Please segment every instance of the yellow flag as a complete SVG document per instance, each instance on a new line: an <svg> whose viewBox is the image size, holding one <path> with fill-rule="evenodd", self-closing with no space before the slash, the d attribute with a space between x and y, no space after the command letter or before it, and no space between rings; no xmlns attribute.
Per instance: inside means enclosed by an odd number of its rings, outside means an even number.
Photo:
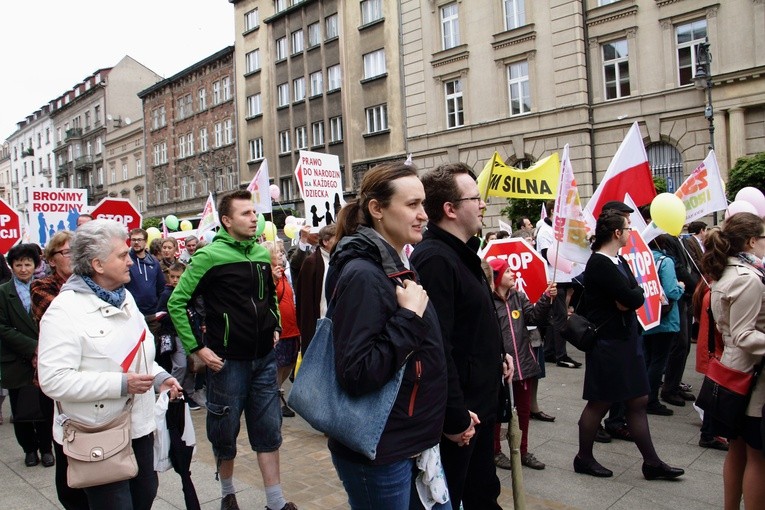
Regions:
<svg viewBox="0 0 765 510"><path fill-rule="evenodd" d="M557 152L544 158L528 169L519 169L505 165L499 158L496 151L492 158L486 165L477 179L479 189L483 197L493 196L507 198L532 199L556 199L560 166Z"/></svg>

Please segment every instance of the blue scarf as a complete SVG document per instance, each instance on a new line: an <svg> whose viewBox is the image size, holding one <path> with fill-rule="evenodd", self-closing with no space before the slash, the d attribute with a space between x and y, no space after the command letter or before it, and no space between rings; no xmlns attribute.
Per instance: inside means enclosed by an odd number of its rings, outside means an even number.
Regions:
<svg viewBox="0 0 765 510"><path fill-rule="evenodd" d="M89 276L82 275L81 277L91 290L95 293L97 297L109 304L117 308L120 308L124 301L126 296L126 291L124 286L121 286L113 291L108 290L95 283Z"/></svg>

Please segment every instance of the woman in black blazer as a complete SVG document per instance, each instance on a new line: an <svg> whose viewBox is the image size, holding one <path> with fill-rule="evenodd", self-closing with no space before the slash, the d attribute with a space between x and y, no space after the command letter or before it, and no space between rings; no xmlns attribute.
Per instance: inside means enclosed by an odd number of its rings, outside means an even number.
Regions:
<svg viewBox="0 0 765 510"><path fill-rule="evenodd" d="M629 219L617 211L607 210L598 218L592 246L592 253L584 272L584 290L582 306L585 310L584 315L598 328L595 347L586 354L586 366L583 397L587 402L579 421L579 451L574 460L575 472L600 477L611 477L613 473L598 463L593 456L593 442L600 423L613 402L625 402L628 429L643 457L642 471L646 479L675 478L685 473L682 469L670 467L659 459L653 445L648 424L646 409L649 387L642 341L635 311L641 307L644 301L643 290L637 282L624 258L618 254L629 238L631 229Z"/></svg>

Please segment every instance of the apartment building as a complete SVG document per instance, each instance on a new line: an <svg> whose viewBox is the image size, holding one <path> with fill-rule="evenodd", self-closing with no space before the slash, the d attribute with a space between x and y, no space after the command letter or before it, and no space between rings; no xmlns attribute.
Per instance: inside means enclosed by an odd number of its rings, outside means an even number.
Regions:
<svg viewBox="0 0 765 510"><path fill-rule="evenodd" d="M106 135L106 144L104 162L105 171L103 189L107 196L130 200L140 213L146 214L146 194L144 131L142 118L134 119L126 118L115 124L114 129ZM102 189L98 189L100 197Z"/></svg>
<svg viewBox="0 0 765 510"><path fill-rule="evenodd" d="M105 159L107 152L106 143L114 131L130 125L134 119L142 119L142 108L140 99L135 95L140 91L163 78L126 55L113 67L98 70L58 98L50 102L50 116L54 123L55 133L56 186L63 188L84 188L88 190L88 204L93 206L110 193L110 185L118 185L106 175Z"/></svg>
<svg viewBox="0 0 765 510"><path fill-rule="evenodd" d="M762 0L732 0L721 3L707 0L598 0L533 2L529 0L498 0L470 3L451 0L400 0L407 140L416 164L426 169L447 161L464 161L478 171L496 150L509 165L525 166L570 144L572 161L583 198L592 194L631 123L638 121L654 174L666 178L672 191L706 155L711 144L709 117L714 121L714 146L724 176L739 157L765 151L765 4ZM707 89L694 82L706 58L698 49L707 41L711 55L711 107L707 102ZM505 201L493 199L498 209Z"/></svg>
<svg viewBox="0 0 765 510"><path fill-rule="evenodd" d="M402 64L400 50L399 3L380 0L349 1L331 0L281 0L264 2L255 0L228 0L235 5L237 89L239 93L238 113L241 142L239 157L245 181L251 179L267 157L271 180L280 187L282 199L289 206L300 207L300 197L293 175L301 149L338 155L346 191L351 192L356 189L364 172L372 165L388 160L406 158L406 150Z"/></svg>
<svg viewBox="0 0 765 510"><path fill-rule="evenodd" d="M0 148L0 196L6 203L11 204L11 175L10 152L10 145L5 141Z"/></svg>
<svg viewBox="0 0 765 510"><path fill-rule="evenodd" d="M210 193L214 195L237 189L240 185L239 164L237 160L237 128L235 103L234 46L229 46L183 70L141 91L138 96L142 101L143 127L147 157L146 172L145 209L148 216L164 216L168 214L183 216L199 216Z"/></svg>

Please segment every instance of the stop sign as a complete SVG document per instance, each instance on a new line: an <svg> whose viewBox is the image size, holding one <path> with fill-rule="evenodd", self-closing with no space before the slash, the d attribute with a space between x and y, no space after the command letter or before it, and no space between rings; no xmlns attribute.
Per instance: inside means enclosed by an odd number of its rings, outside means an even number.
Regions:
<svg viewBox="0 0 765 510"><path fill-rule="evenodd" d="M547 264L538 252L522 238L510 238L490 241L479 255L488 262L496 258L506 260L509 266L516 274L516 290L524 292L532 303L536 303L543 294L548 286L547 279Z"/></svg>
<svg viewBox="0 0 765 510"><path fill-rule="evenodd" d="M135 228L141 228L142 216L129 200L118 198L105 198L97 204L90 214L96 219L109 219L117 221L125 225L128 231Z"/></svg>
<svg viewBox="0 0 765 510"><path fill-rule="evenodd" d="M21 239L20 222L20 217L17 211L0 198L0 251L4 254Z"/></svg>
<svg viewBox="0 0 765 510"><path fill-rule="evenodd" d="M637 230L632 230L627 244L621 249L620 253L627 261L638 283L643 287L645 299L643 306L636 311L639 322L645 330L655 327L660 323L660 311L663 292L654 262L653 254Z"/></svg>

